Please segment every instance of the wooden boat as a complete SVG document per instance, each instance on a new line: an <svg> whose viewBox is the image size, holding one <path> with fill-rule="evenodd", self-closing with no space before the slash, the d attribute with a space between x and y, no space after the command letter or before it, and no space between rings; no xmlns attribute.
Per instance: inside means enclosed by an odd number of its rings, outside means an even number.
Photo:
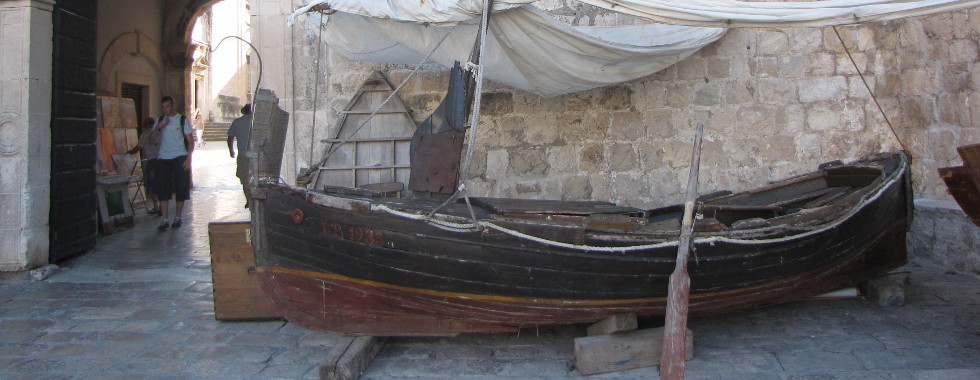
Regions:
<svg viewBox="0 0 980 380"><path fill-rule="evenodd" d="M409 198L393 197L405 188L391 183L349 188L319 184L310 189L291 186L278 181L285 114L261 90L256 97L250 151L258 155L253 172L258 174L253 187L253 245L260 282L280 313L289 321L311 329L376 336L451 335L467 332L507 332L526 327L593 322L615 314L664 315L669 277L675 267L682 206L674 205L650 210L592 201L567 201L468 197L456 202L414 194L453 193L458 170L459 155L471 98L479 105L479 93L457 65L450 75L450 90L441 106L412 136ZM906 263L906 235L912 213L908 158L902 153L885 153L846 164L839 162L824 164L813 172L740 193L726 192L701 196L688 270L691 278L690 313L697 315L723 313L802 299L880 275Z"/></svg>
<svg viewBox="0 0 980 380"><path fill-rule="evenodd" d="M949 192L974 224L980 227L980 143L958 147L957 150L963 161L963 166L940 168L938 170L940 176L946 185Z"/></svg>
<svg viewBox="0 0 980 380"><path fill-rule="evenodd" d="M282 315L291 322L312 329L377 336L424 335L452 335L465 332L507 332L526 327L593 322L614 314L629 312L652 316L664 313L669 275L673 270L682 207L677 205L647 210L601 202L484 198L471 198L472 212L463 202L450 203L437 211L439 199L386 197L372 189L326 192L295 187L276 181L278 173L266 173L253 190L253 245L262 286ZM699 315L728 312L807 298L881 274L907 263L905 237L911 214L908 158L902 153L885 153L847 164L836 162L823 165L817 171L742 193L702 196L689 268L691 279L690 313ZM261 93L257 98L253 142L266 140L261 131L263 105Z"/></svg>

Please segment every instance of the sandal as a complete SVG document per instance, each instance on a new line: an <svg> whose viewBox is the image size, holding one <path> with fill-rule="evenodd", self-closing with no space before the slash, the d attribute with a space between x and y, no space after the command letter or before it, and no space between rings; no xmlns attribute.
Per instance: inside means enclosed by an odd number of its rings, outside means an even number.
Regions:
<svg viewBox="0 0 980 380"><path fill-rule="evenodd" d="M159 208L153 208L155 209L151 209L147 210L147 214L161 214L161 212Z"/></svg>

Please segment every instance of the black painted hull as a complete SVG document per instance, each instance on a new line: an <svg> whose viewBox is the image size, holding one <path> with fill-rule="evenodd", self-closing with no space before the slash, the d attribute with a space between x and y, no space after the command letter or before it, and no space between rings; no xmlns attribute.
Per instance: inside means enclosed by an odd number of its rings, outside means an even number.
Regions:
<svg viewBox="0 0 980 380"><path fill-rule="evenodd" d="M263 184L254 209L258 270L265 289L287 320L315 329L370 335L450 335L462 332L512 331L520 327L592 322L624 311L653 316L664 312L669 274L673 271L677 248L676 241L661 241L653 235L632 234L624 245L659 244L651 248L627 252L597 252L555 247L490 230L479 232L452 232L374 208L385 200L330 197L280 185ZM911 213L906 160L895 154L892 167L877 180L851 196L860 199L821 223L807 225L802 231L767 229L697 233L689 268L691 279L691 314L719 313L796 300L859 282L903 265L906 261L905 234ZM595 232L580 224L544 219L526 220L502 218L493 222L506 228L567 243L600 245ZM724 198L718 203L742 199L744 193ZM599 235L614 234L608 229Z"/></svg>

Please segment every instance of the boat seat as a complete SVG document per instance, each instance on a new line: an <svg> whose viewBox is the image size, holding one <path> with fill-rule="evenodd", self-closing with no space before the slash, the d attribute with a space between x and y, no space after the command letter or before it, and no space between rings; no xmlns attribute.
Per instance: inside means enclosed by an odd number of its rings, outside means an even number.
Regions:
<svg viewBox="0 0 980 380"><path fill-rule="evenodd" d="M647 215L645 211L637 208L621 206L609 202L593 201L576 201L502 198L470 197L470 201L475 205L484 209L493 214L516 217L536 215L550 215L587 216L601 214L618 214L632 217L645 218Z"/></svg>
<svg viewBox="0 0 980 380"><path fill-rule="evenodd" d="M705 217L715 218L720 222L726 225L730 226L737 221L745 219L760 218L766 219L776 217L783 211L783 207L771 205L704 205L698 210Z"/></svg>
<svg viewBox="0 0 980 380"><path fill-rule="evenodd" d="M827 174L827 187L862 187L867 186L882 176L882 169L874 167L866 167L846 166L844 167L824 169Z"/></svg>
<svg viewBox="0 0 980 380"><path fill-rule="evenodd" d="M386 183L365 184L354 188L339 186L323 186L322 192L341 195L353 195L367 197L393 197L400 198L404 189L404 184L399 182L384 182Z"/></svg>

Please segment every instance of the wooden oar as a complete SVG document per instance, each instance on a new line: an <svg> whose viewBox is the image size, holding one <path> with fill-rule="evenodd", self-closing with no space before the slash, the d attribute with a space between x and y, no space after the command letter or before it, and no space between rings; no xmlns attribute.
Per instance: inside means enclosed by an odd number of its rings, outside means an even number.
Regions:
<svg viewBox="0 0 980 380"><path fill-rule="evenodd" d="M678 247L675 269L670 278L661 363L661 379L665 380L684 379L685 349L690 288L690 279L687 266L690 250L693 227L693 217L698 188L698 181L700 160L702 144L703 124L697 123L696 132L684 206L684 211Z"/></svg>

